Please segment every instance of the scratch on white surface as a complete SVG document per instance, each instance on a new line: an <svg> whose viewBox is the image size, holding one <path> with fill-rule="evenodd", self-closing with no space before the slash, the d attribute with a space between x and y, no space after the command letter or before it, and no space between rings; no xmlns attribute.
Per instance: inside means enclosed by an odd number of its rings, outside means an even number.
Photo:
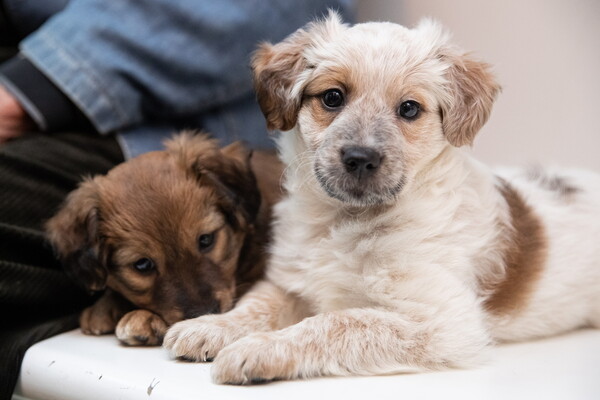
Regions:
<svg viewBox="0 0 600 400"><path fill-rule="evenodd" d="M147 392L148 396L150 396L155 387L161 382L155 378L153 378L153 379L149 386L148 387Z"/></svg>
<svg viewBox="0 0 600 400"><path fill-rule="evenodd" d="M54 360L50 362L48 366L49 367L51 367L54 363L55 365L56 360L55 362Z"/></svg>

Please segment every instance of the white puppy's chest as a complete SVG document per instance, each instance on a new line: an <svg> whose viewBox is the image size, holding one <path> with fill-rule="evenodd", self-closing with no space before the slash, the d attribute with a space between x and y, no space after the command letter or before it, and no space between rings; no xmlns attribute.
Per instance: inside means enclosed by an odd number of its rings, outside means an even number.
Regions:
<svg viewBox="0 0 600 400"><path fill-rule="evenodd" d="M403 287L419 273L413 266L425 262L422 257L432 261L430 251L425 255L408 250L421 239L414 235L401 235L396 225L397 221L390 222L389 217L373 219L342 219L335 215L326 224L321 220L317 224L304 214L302 218L297 217L298 213L284 211L283 208L298 208L292 202L282 205L283 217L275 232L276 241L270 267L267 273L269 278L288 291L297 294L310 304L315 312L324 312L350 308L373 307L386 306L397 303L398 299L403 297ZM408 222L404 227L410 230Z"/></svg>
<svg viewBox="0 0 600 400"><path fill-rule="evenodd" d="M273 257L267 273L269 279L290 292L297 294L312 305L315 312L324 312L347 308L378 307L398 309L418 303L431 303L432 298L438 295L438 283L443 292L445 285L464 285L475 288L476 280L471 267L470 255L476 246L480 247L492 239L481 233L473 223L456 224L456 219L445 215L460 215L460 209L446 202L444 206L422 204L411 204L410 213L399 204L382 213L373 212L369 215L359 215L355 219L332 208L320 207L319 214L307 215L307 201L298 201L292 197L279 204L276 211L279 218L274 234ZM459 244L458 238L463 238Z"/></svg>
<svg viewBox="0 0 600 400"><path fill-rule="evenodd" d="M370 232L363 230L359 231L348 226L331 226L326 230L317 230L309 224L288 225L287 239L279 236L281 241L286 241L285 254L280 251L275 254L273 262L276 267L269 270L269 277L289 291L297 294L311 304L316 312L323 312L349 308L375 306L367 283L373 268L373 261L378 257L374 253L376 238ZM308 240L293 240L301 236ZM282 245L275 248L281 249ZM310 248L306 247L310 243Z"/></svg>

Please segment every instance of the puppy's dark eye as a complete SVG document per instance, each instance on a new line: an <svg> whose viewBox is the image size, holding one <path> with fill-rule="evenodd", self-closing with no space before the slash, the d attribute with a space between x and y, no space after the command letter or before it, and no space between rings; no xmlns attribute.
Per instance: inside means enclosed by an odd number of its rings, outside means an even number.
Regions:
<svg viewBox="0 0 600 400"><path fill-rule="evenodd" d="M418 102L411 100L402 103L398 110L398 114L403 118L409 120L413 120L417 118L420 112L420 105Z"/></svg>
<svg viewBox="0 0 600 400"><path fill-rule="evenodd" d="M147 273L152 271L156 268L155 267L154 261L148 258L141 258L134 263L133 266L136 270L143 273Z"/></svg>
<svg viewBox="0 0 600 400"><path fill-rule="evenodd" d="M211 250L214 245L215 240L215 236L214 232L209 234L203 234L198 237L198 246L201 252L207 252Z"/></svg>
<svg viewBox="0 0 600 400"><path fill-rule="evenodd" d="M322 96L322 101L324 105L328 108L332 109L341 107L344 103L344 95L340 90L336 89L332 89L325 92Z"/></svg>

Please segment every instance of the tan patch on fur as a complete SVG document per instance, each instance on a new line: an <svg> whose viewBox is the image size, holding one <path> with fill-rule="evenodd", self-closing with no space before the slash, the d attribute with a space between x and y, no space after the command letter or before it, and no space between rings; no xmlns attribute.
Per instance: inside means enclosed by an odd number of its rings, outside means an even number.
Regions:
<svg viewBox="0 0 600 400"><path fill-rule="evenodd" d="M346 95L353 92L354 88L354 81L352 71L342 66L336 66L336 68L320 69L315 75L307 84L303 95L310 96L315 96L320 95L331 89L337 89L341 91Z"/></svg>
<svg viewBox="0 0 600 400"><path fill-rule="evenodd" d="M432 118L431 114L427 114L424 112L419 119L412 121L405 121L399 120L398 124L403 135L406 140L411 146L410 148L406 148L405 153L407 166L413 166L420 158L420 153L421 155L431 140L428 136L431 132L435 132L439 127L439 123L436 118Z"/></svg>
<svg viewBox="0 0 600 400"><path fill-rule="evenodd" d="M430 137L432 132L437 132L439 128L439 119L433 113L429 112L429 108L428 104L417 96L411 96L414 100L419 102L422 106L420 114L418 118L412 121L408 121L401 118L396 119L400 131L410 146L405 149L405 153L408 165L414 165L421 157L420 155L424 153L430 145L433 138Z"/></svg>
<svg viewBox="0 0 600 400"><path fill-rule="evenodd" d="M323 106L321 96L314 96L312 97L306 98L303 107L307 107L311 109L310 110L312 121L318 129L322 130L328 127L335 119L339 113L333 110L328 110Z"/></svg>
<svg viewBox="0 0 600 400"><path fill-rule="evenodd" d="M497 284L493 294L485 303L485 307L494 314L514 314L523 309L535 287L534 287L542 272L547 255L547 243L543 226L540 220L522 198L506 181L502 181L499 188L509 207L510 211L512 231L505 250L506 275L504 280Z"/></svg>
<svg viewBox="0 0 600 400"><path fill-rule="evenodd" d="M353 81L351 77L350 71L340 67L341 68L324 70L319 71L314 78L309 81L303 93L302 107L309 107L312 121L318 129L322 130L329 126L335 119L344 106L334 110L330 110L325 107L323 103L322 97L327 90L337 89L343 93L345 104L351 101L350 96L353 89Z"/></svg>

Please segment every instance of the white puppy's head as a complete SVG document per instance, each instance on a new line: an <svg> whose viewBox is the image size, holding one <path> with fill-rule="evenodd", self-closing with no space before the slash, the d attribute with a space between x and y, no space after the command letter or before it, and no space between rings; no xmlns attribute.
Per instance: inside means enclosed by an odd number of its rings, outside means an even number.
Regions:
<svg viewBox="0 0 600 400"><path fill-rule="evenodd" d="M430 20L424 20L413 30L391 23L365 23L350 27L343 24L334 12L327 19L309 24L276 45L264 44L255 53L252 64L258 101L266 117L269 128L285 131L295 129L301 136L311 160L314 173L321 186L331 197L356 207L390 203L423 168L427 168L447 146L459 146L471 144L476 133L486 121L499 88L486 64L471 59L460 50L448 44L448 38L439 25Z"/></svg>

